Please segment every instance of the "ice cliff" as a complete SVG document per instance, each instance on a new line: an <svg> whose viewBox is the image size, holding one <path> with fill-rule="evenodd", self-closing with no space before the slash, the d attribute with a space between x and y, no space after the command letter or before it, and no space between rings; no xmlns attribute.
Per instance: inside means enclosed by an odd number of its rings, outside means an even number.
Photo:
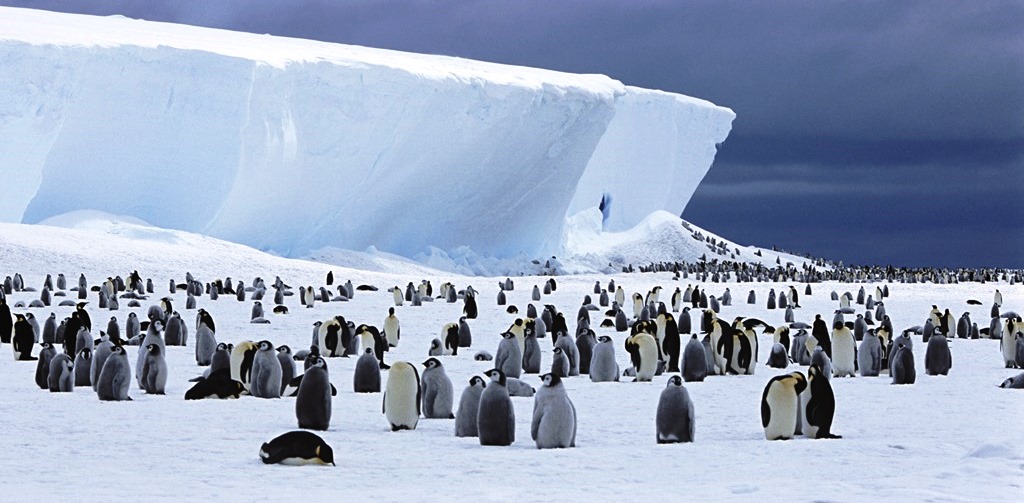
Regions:
<svg viewBox="0 0 1024 503"><path fill-rule="evenodd" d="M432 245L445 250L465 245L486 256L551 255L562 246L566 216L605 202L604 226L608 230L629 229L657 209L679 214L706 173L735 116L731 110L687 96L630 87L603 75L579 75L460 59L109 17L95 17L0 7L0 176L6 189L0 201L0 221L35 223L66 212L91 209L140 218L157 226L197 232L292 256L327 246L360 249L370 246L410 257Z"/></svg>

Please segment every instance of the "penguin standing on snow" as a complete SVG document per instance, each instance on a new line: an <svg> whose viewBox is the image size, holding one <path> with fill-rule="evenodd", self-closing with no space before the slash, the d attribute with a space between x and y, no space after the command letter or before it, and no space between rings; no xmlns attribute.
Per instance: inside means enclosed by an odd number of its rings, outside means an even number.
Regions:
<svg viewBox="0 0 1024 503"><path fill-rule="evenodd" d="M431 358L423 363L425 368L421 377L422 411L425 418L451 419L455 418L452 412L453 400L453 385L440 361L435 358Z"/></svg>
<svg viewBox="0 0 1024 503"><path fill-rule="evenodd" d="M460 403L455 424L455 435L458 437L476 437L478 434L477 421L480 397L486 386L485 381L478 376L474 376L469 381L460 398Z"/></svg>
<svg viewBox="0 0 1024 503"><path fill-rule="evenodd" d="M671 376L659 399L656 416L656 441L660 444L667 443L694 442L694 409L688 393L679 376Z"/></svg>
<svg viewBox="0 0 1024 503"><path fill-rule="evenodd" d="M478 408L477 425L480 445L509 446L515 441L515 418L514 409L506 385L506 376L501 370L496 368L485 373L491 381L482 392Z"/></svg>
<svg viewBox="0 0 1024 503"><path fill-rule="evenodd" d="M531 424L531 437L535 442L538 449L575 447L575 440L577 425L576 410L568 396L560 378L552 373L541 376L543 384L535 396L533 416Z"/></svg>
<svg viewBox="0 0 1024 503"><path fill-rule="evenodd" d="M812 365L808 372L808 389L810 393L810 399L805 405L807 422L804 426L804 433L809 437L819 439L831 438L837 439L842 437L831 433L831 428L835 411L835 397L828 378L817 365Z"/></svg>

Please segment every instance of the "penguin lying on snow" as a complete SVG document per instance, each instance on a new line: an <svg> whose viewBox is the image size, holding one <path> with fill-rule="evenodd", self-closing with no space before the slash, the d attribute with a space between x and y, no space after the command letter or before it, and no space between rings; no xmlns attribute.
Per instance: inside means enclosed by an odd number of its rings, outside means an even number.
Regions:
<svg viewBox="0 0 1024 503"><path fill-rule="evenodd" d="M333 449L320 437L313 433L305 431L293 431L281 435L263 444L259 453L261 461L265 464L281 464L294 466L315 464L335 466Z"/></svg>

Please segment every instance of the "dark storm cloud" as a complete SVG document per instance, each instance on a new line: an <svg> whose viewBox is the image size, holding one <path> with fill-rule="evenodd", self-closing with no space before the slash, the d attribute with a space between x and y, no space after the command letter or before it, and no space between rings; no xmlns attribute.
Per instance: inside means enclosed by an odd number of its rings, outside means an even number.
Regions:
<svg viewBox="0 0 1024 503"><path fill-rule="evenodd" d="M604 73L632 85L684 93L733 108L738 114L733 131L684 215L715 232L748 243L771 243L849 261L942 265L1023 265L1024 209L1006 195L1024 184L1024 1L897 1L819 2L542 0L510 1L186 1L182 2L122 1L0 1L4 4L141 18L469 58L584 73ZM768 207L788 208L782 217L763 211Z"/></svg>

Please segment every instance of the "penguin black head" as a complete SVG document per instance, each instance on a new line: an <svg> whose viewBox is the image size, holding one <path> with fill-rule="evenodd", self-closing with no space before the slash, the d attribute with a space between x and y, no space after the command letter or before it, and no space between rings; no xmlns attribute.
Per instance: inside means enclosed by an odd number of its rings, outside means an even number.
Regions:
<svg viewBox="0 0 1024 503"><path fill-rule="evenodd" d="M43 342L40 344L43 349L50 348L52 347L52 344L48 342Z"/></svg>
<svg viewBox="0 0 1024 503"><path fill-rule="evenodd" d="M265 351L273 350L275 349L273 345L270 341L266 340L261 340L257 345L258 350Z"/></svg>
<svg viewBox="0 0 1024 503"><path fill-rule="evenodd" d="M501 334L502 337L506 339L510 339L516 336L511 332L505 332Z"/></svg>
<svg viewBox="0 0 1024 503"><path fill-rule="evenodd" d="M150 344L146 346L146 351L155 355L159 355L160 353L160 346L156 344Z"/></svg>
<svg viewBox="0 0 1024 503"><path fill-rule="evenodd" d="M278 352L283 353L287 355L291 355L291 350L289 346L285 345L282 345L276 348Z"/></svg>
<svg viewBox="0 0 1024 503"><path fill-rule="evenodd" d="M603 335L598 338L598 342L604 343L608 343L612 342L611 336Z"/></svg>
<svg viewBox="0 0 1024 503"><path fill-rule="evenodd" d="M309 357L317 357L321 354L319 346L315 345L311 345L309 349Z"/></svg>
<svg viewBox="0 0 1024 503"><path fill-rule="evenodd" d="M560 347L556 347L553 349L553 353L556 354L562 354L563 352L563 351Z"/></svg>
<svg viewBox="0 0 1024 503"><path fill-rule="evenodd" d="M76 309L84 309L84 308L88 303L87 301L83 301L76 304Z"/></svg>
<svg viewBox="0 0 1024 503"><path fill-rule="evenodd" d="M220 342L216 347L216 351L227 351L228 347L227 343Z"/></svg>
<svg viewBox="0 0 1024 503"><path fill-rule="evenodd" d="M394 307L390 307L388 313L389 311L389 316L394 316L395 312L395 311Z"/></svg>
<svg viewBox="0 0 1024 503"><path fill-rule="evenodd" d="M83 349L79 351L79 355L84 359L90 359L92 355L92 350L89 348L83 348Z"/></svg>
<svg viewBox="0 0 1024 503"><path fill-rule="evenodd" d="M430 358L424 362L423 363L424 367L428 369L435 368L437 368L441 366L441 362L435 358Z"/></svg>
<svg viewBox="0 0 1024 503"><path fill-rule="evenodd" d="M333 466L336 466L334 459L334 454L333 450L329 445L325 443L321 443L316 449L315 451L317 458L321 460L325 464L329 464Z"/></svg>
<svg viewBox="0 0 1024 503"><path fill-rule="evenodd" d="M552 373L544 374L539 376L542 381L543 385L549 387L554 387L560 384L562 380L560 377Z"/></svg>
<svg viewBox="0 0 1024 503"><path fill-rule="evenodd" d="M367 354L373 355L373 348L367 347L366 349L365 347L364 353Z"/></svg>
<svg viewBox="0 0 1024 503"><path fill-rule="evenodd" d="M474 376L470 378L469 383L470 386L474 386L478 385L482 387L486 387L486 383L481 377L477 376Z"/></svg>
<svg viewBox="0 0 1024 503"><path fill-rule="evenodd" d="M327 363L325 359L321 357L317 356L314 361L310 368L315 367L322 368L326 370L327 368Z"/></svg>
<svg viewBox="0 0 1024 503"><path fill-rule="evenodd" d="M843 322L836 320L833 325L833 329L836 330L843 328L845 326Z"/></svg>
<svg viewBox="0 0 1024 503"><path fill-rule="evenodd" d="M441 343L442 342L438 339L436 338L431 341L431 349L436 349L440 347ZM506 334L502 334L504 338L504 336Z"/></svg>
<svg viewBox="0 0 1024 503"><path fill-rule="evenodd" d="M122 346L116 345L111 349L112 354L117 354L124 353L124 349Z"/></svg>
<svg viewBox="0 0 1024 503"><path fill-rule="evenodd" d="M506 308L506 312L509 314L517 314L518 312L518 308L514 305L510 305Z"/></svg>
<svg viewBox="0 0 1024 503"><path fill-rule="evenodd" d="M680 376L674 375L668 379L667 386L682 386L682 380Z"/></svg>
<svg viewBox="0 0 1024 503"><path fill-rule="evenodd" d="M490 379L491 381L499 384L502 386L506 386L506 377L503 371L499 369L495 368L487 371L485 373Z"/></svg>

